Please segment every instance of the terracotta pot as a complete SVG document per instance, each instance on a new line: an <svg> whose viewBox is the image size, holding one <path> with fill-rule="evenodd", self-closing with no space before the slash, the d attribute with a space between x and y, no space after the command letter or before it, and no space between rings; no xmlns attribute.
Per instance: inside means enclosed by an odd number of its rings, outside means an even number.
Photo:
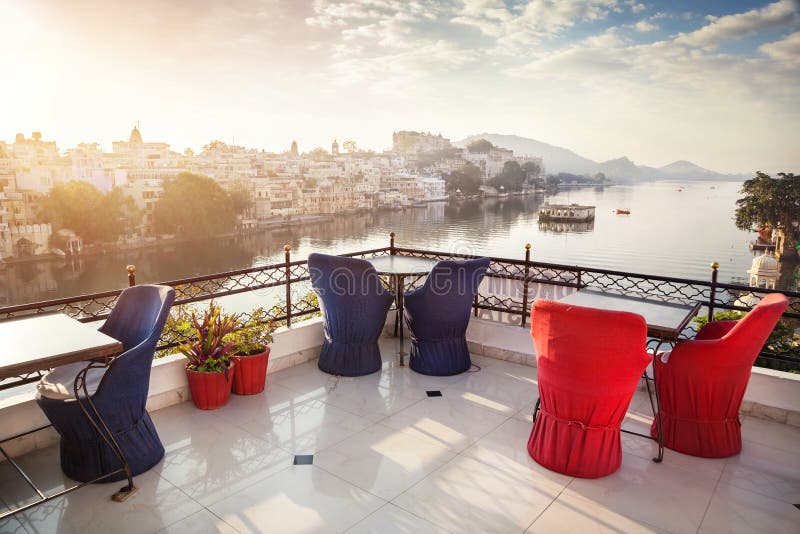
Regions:
<svg viewBox="0 0 800 534"><path fill-rule="evenodd" d="M234 377L233 386L233 393L240 395L250 395L259 393L264 390L269 357L270 351L270 347L266 347L265 351L254 355L244 356L235 356L231 359L236 362L237 371Z"/></svg>
<svg viewBox="0 0 800 534"><path fill-rule="evenodd" d="M193 401L198 408L205 410L212 410L218 408L227 404L230 397L232 383L235 375L235 364L232 362L227 371L227 373L223 372L210 373L193 371L187 368L186 370Z"/></svg>

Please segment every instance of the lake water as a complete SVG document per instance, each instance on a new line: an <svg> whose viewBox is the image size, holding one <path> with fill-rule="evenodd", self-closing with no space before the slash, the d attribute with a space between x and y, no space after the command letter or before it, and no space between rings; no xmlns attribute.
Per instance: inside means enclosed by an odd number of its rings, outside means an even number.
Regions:
<svg viewBox="0 0 800 534"><path fill-rule="evenodd" d="M468 202L437 203L400 212L379 212L335 217L333 221L268 231L238 237L170 245L71 260L42 261L12 264L0 271L0 297L9 305L115 289L127 285L126 264L137 265L137 283L164 281L283 261L283 245L291 244L293 259L305 258L312 251L336 253L388 246L390 232L395 231L397 246L523 259L525 243L531 243L533 260L705 280L710 278L710 262L720 262L720 281L746 277L753 255L747 246L754 234L737 230L732 219L741 183L699 183L681 184L660 182L635 185L620 185L563 191L549 197L531 196ZM550 203L577 203L597 206L594 224L568 232L542 226L537 223L537 210L546 201ZM615 215L615 208L631 209L630 215Z"/></svg>

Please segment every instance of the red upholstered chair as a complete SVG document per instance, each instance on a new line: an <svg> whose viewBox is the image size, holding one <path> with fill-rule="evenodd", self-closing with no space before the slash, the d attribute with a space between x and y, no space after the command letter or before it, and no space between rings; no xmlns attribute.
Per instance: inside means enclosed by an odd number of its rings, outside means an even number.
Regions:
<svg viewBox="0 0 800 534"><path fill-rule="evenodd" d="M672 450L700 457L719 458L738 454L741 450L741 434L738 413L754 362L768 337L788 305L788 297L776 293L767 296L740 321L718 321L709 323L702 328L694 340L680 343L673 349L665 364L660 356L656 362L656 376L662 420L664 445ZM655 422L651 428L651 435L657 435Z"/></svg>
<svg viewBox="0 0 800 534"><path fill-rule="evenodd" d="M643 317L632 313L601 310L539 299L534 305L531 314L531 331L536 349L540 403L528 444L528 450L532 458L548 469L571 476L594 478L611 474L619 468L622 459L620 427L641 376L652 358L646 351L646 323Z"/></svg>

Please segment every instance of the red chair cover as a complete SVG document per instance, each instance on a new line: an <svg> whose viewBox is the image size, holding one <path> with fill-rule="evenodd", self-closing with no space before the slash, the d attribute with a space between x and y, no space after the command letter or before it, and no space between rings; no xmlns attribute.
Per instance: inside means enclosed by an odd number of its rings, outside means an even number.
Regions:
<svg viewBox="0 0 800 534"><path fill-rule="evenodd" d="M788 305L787 297L778 293L768 295L740 321L719 321L709 323L702 328L694 340L680 343L675 347L666 364L659 358L656 363L656 375L663 429L664 445L672 450L696 456L714 458L725 457L737 454L741 451L741 433L738 413L754 362L768 337ZM658 435L655 421L651 428L651 435Z"/></svg>
<svg viewBox="0 0 800 534"><path fill-rule="evenodd" d="M621 463L620 427L642 373L652 358L646 351L646 322L642 316L626 312L608 311L543 300L534 303L531 315L531 331L536 349L538 372L538 385L541 404L528 444L528 450L532 458L549 469L572 476L594 478L607 475L618 469Z"/></svg>

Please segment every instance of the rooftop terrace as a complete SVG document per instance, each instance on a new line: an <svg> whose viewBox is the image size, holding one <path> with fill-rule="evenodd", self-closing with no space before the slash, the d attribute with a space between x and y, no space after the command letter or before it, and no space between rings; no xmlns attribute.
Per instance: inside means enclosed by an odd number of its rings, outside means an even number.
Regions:
<svg viewBox="0 0 800 534"><path fill-rule="evenodd" d="M526 449L537 392L536 359L525 319L536 298L559 298L581 289L643 294L668 302L700 302L707 309L748 309L738 300L744 295L757 300L766 290L709 282L538 263L494 258L475 305L467 336L476 369L454 377L425 377L397 364L397 338L381 338L382 372L358 378L331 377L315 367L322 338L321 319L304 320L318 311L315 301L300 297L309 287L306 261L291 261L288 248L285 263L170 282L183 304L259 291L277 291L286 297L273 319L287 323L274 336L266 392L248 397L233 396L227 406L209 413L196 409L189 399L183 356L173 355L154 360L147 405L167 452L156 468L134 478L139 492L121 504L108 499L123 483L88 486L0 522L0 532L381 532L642 532L796 532L800 519L800 375L755 367L741 408L744 444L741 454L721 461L697 458L667 450L662 464L652 462L658 446L651 440L623 433L622 469L603 479L576 479L548 471L530 458ZM47 428L3 444L47 495L73 485L60 471L56 432ZM120 292L115 291L0 309L0 319L58 310L90 323L104 319ZM32 384L10 388L0 394L0 439L36 429L48 422L33 400ZM0 464L0 510L33 501L36 495L5 461ZM647 392L640 388L633 398L623 428L646 433L652 419ZM353 253L361 258L396 253L442 259L443 253L395 248L393 240L389 248ZM764 360L797 369L796 354L763 354ZM787 293L793 301L784 318L800 318L800 293ZM160 342L164 349L175 344L177 334L166 329ZM312 465L293 465L296 455L313 455ZM392 311L387 319L387 334L395 318Z"/></svg>
<svg viewBox="0 0 800 534"><path fill-rule="evenodd" d="M623 433L623 464L612 476L593 480L572 478L546 470L531 459L526 449L537 392L535 367L477 355L472 360L481 369L453 377L428 377L396 365L397 340L387 338L381 341L384 365L380 373L358 378L333 377L318 370L314 360L269 374L265 393L246 397L233 396L226 407L207 413L184 401L151 413L166 448L165 458L152 470L135 478L139 492L123 504L108 500L120 483L87 487L1 522L1 532L317 532L671 532L796 532L800 518L800 470L800 428L750 417L743 418L744 447L741 455L721 460L698 459L667 450L663 464L654 464L655 442ZM57 447L50 446L22 456L21 464L48 493L72 484L60 473ZM0 499L16 506L35 496L5 463L0 469ZM623 427L644 431L652 418L645 390L636 392ZM294 455L313 455L313 465L293 465ZM441 397L426 394L440 390Z"/></svg>

